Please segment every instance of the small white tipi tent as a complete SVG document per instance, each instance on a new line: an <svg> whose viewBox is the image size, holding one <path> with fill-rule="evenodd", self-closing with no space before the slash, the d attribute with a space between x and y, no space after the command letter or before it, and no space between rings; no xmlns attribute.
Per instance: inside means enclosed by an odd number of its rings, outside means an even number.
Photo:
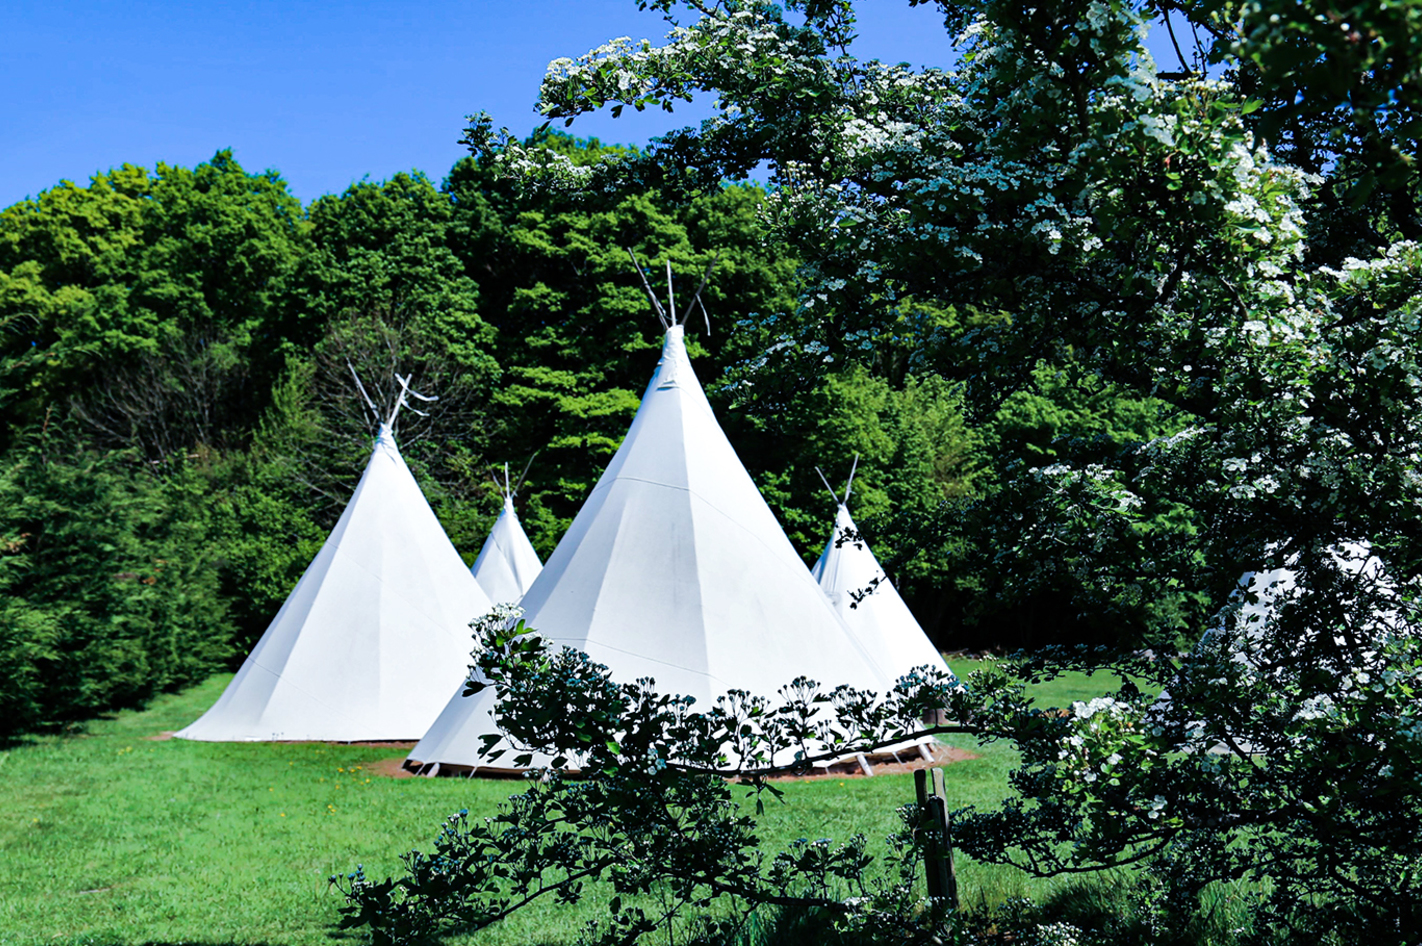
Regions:
<svg viewBox="0 0 1422 946"><path fill-rule="evenodd" d="M522 602L527 624L554 642L582 649L624 682L652 676L661 692L695 696L698 709L709 709L716 697L735 687L769 696L801 674L830 687L843 683L884 694L894 682L840 620L800 559L724 435L695 376L673 312L659 362L623 443ZM406 763L482 767L480 736L497 731L491 720L493 688L467 699L457 692ZM512 756L503 756L494 765L507 767Z"/></svg>
<svg viewBox="0 0 1422 946"><path fill-rule="evenodd" d="M942 656L931 643L859 532L847 508L853 476L852 471L842 500L830 490L838 505L834 530L812 572L840 616L865 648L874 652L880 663L892 676L897 677L917 667L929 665L946 673L951 672Z"/></svg>
<svg viewBox="0 0 1422 946"><path fill-rule="evenodd" d="M1399 613L1389 605L1395 600L1397 588L1367 541L1345 541L1329 547L1326 552L1337 572L1349 585L1340 590L1355 600L1365 599L1368 604L1354 607L1358 630L1368 633L1394 632L1400 627ZM1264 640L1281 607L1306 589L1300 587L1295 558L1279 568L1244 573L1230 599L1238 608L1229 618L1234 629L1240 632L1233 645L1238 652L1235 658L1246 661L1245 651ZM1220 628L1205 632L1204 642L1220 634ZM1310 633L1325 633L1324 627Z"/></svg>
<svg viewBox="0 0 1422 946"><path fill-rule="evenodd" d="M1247 679L1267 681L1272 688L1289 663L1301 659L1310 669L1338 673L1337 655L1365 651L1364 660L1377 657L1376 643L1407 630L1399 612L1393 608L1398 590L1381 559L1374 554L1371 544L1365 540L1338 542L1323 550L1331 562L1352 627L1347 631L1330 624L1296 627L1287 635L1281 633L1277 623L1285 607L1309 590L1298 570L1298 555L1291 556L1280 567L1244 572L1224 607L1195 646L1195 656L1226 658L1237 666L1232 669ZM1239 751L1248 754L1264 751L1248 739L1247 728L1231 732L1232 740L1211 745L1196 742L1194 747L1221 754ZM1164 720L1174 700L1169 689L1163 689L1146 717L1150 722ZM1322 641L1327 652L1329 638L1338 651L1326 665L1310 647ZM1265 550L1272 558L1278 547L1270 546ZM1187 747L1198 738L1191 734L1187 741ZM1199 733L1205 732L1205 723L1199 722Z"/></svg>
<svg viewBox="0 0 1422 946"><path fill-rule="evenodd" d="M203 741L317 740L363 741L419 738L439 714L450 691L464 679L471 644L468 623L491 609L490 601L454 549L397 449L390 427L403 401L408 379L401 379L402 393L390 418L381 424L371 456L352 497L331 534L221 697L202 717L175 735Z"/></svg>
<svg viewBox="0 0 1422 946"><path fill-rule="evenodd" d="M543 566L521 525L513 504L514 491L511 487L506 466L502 490L504 498L503 508L470 570L491 600L500 603L517 603L540 573Z"/></svg>

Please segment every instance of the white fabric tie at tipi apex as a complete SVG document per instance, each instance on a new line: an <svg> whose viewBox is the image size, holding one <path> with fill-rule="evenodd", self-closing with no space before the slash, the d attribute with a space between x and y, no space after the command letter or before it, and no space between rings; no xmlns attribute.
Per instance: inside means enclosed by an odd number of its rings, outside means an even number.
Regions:
<svg viewBox="0 0 1422 946"><path fill-rule="evenodd" d="M465 678L471 645L468 623L491 610L491 603L450 542L397 449L389 426L383 423L362 478L333 531L217 703L177 737L206 741L316 740L335 741L403 740L420 737L441 711L449 692Z"/></svg>
<svg viewBox="0 0 1422 946"><path fill-rule="evenodd" d="M513 505L512 494L505 492L503 508L471 569L472 574L493 602L500 603L517 603L539 575L543 566L520 523Z"/></svg>
<svg viewBox="0 0 1422 946"><path fill-rule="evenodd" d="M735 687L770 696L797 676L805 675L830 688L843 683L884 694L893 681L844 625L801 561L717 423L687 357L681 325L668 329L661 359L622 445L522 602L528 625L555 642L581 649L610 668L619 682L652 676L661 692L695 696L697 709L710 709L716 697ZM496 731L491 718L493 689L472 697L455 696L410 756L411 762L482 766L479 736ZM511 767L511 754L492 764Z"/></svg>
<svg viewBox="0 0 1422 946"><path fill-rule="evenodd" d="M916 667L928 665L946 672L951 672L943 657L932 644L859 533L845 503L839 502L834 530L812 572L841 617L864 646L879 656L881 665L896 678Z"/></svg>

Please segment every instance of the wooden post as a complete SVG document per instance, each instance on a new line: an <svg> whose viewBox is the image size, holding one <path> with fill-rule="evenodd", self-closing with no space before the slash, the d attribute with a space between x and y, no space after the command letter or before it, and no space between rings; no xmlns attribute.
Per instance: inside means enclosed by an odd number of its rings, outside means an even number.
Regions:
<svg viewBox="0 0 1422 946"><path fill-rule="evenodd" d="M956 910L959 906L956 878L953 861L950 822L946 805L944 774L940 767L929 770L921 769L914 771L915 787L919 811L918 829L923 840L927 891L930 898L945 901L950 909Z"/></svg>
<svg viewBox="0 0 1422 946"><path fill-rule="evenodd" d="M918 806L918 832L923 841L925 868L925 876L928 896L933 899L941 899L944 895L944 886L941 872L938 868L942 861L938 856L938 841L941 836L935 829L936 825L932 812L928 770L918 768L914 773L915 788Z"/></svg>
<svg viewBox="0 0 1422 946"><path fill-rule="evenodd" d="M937 825L941 847L945 879L944 892L952 909L958 910L959 904L953 853L952 830L951 818L947 809L945 782L945 770L941 767L934 767L932 773L933 795L937 800L936 809Z"/></svg>

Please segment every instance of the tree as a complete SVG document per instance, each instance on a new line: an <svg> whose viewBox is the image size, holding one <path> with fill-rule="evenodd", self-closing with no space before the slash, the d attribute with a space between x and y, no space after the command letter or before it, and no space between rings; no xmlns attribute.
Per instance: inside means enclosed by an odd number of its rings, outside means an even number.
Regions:
<svg viewBox="0 0 1422 946"><path fill-rule="evenodd" d="M960 34L961 67L949 73L854 60L852 3L790 3L789 12L754 4L689 2L691 25L680 25L671 1L649 4L674 19L664 45L616 43L550 66L540 105L549 117L568 118L605 105L668 106L696 91L715 90L722 114L643 153L580 170L507 142L501 160L530 178L572 187L690 167L712 179L768 161L776 184L766 215L804 263L801 319L814 325L823 306L843 313L833 328L842 345L866 336L885 346L900 333L903 299L970 316L950 338L911 333L905 342L925 368L963 381L968 417L994 417L1049 370L1152 404L1159 418L1105 464L1098 445L1057 442L1052 463L995 464L1004 512L984 539L1044 563L1071 547L1073 573L1133 588L1169 612L1186 596L1202 596L1211 624L1187 607L1196 639L1217 622L1224 630L1181 655L1179 621L1154 626L1155 663L1127 666L1170 691L1169 705L1132 686L1072 719L1019 732L1026 767L1015 782L1025 799L964 825L979 855L1010 860L1019 845L1042 871L1091 869L1174 847L1191 850L1191 871L1178 873L1187 895L1214 879L1263 875L1276 886L1272 904L1304 937L1345 916L1353 934L1388 937L1413 927L1420 810L1415 771L1394 765L1417 750L1411 695L1418 652L1409 597L1419 558L1419 345L1416 306L1420 251L1406 240L1406 208L1377 207L1377 241L1349 237L1347 215L1318 212L1309 172L1271 157L1251 124L1262 103L1247 79L1162 78L1139 39L1155 7L1084 1L1033 7L983 0L940 4ZM1238 574L1287 564L1300 574L1299 590L1283 597L1260 635L1229 628ZM1412 74L1369 59L1362 85L1406 108ZM1278 34L1234 32L1229 61L1281 62ZM1386 580L1361 590L1339 551L1361 541L1381 555ZM1150 544L1148 513L1174 520L1165 543ZM1404 196L1416 181L1400 158L1390 165ZM1295 96L1335 96L1304 73ZM1412 36L1405 15L1386 34ZM1322 261L1309 247L1336 237Z"/></svg>
<svg viewBox="0 0 1422 946"><path fill-rule="evenodd" d="M1229 67L1239 88L1260 105L1249 123L1282 159L1321 178L1308 197L1312 218L1325 225L1310 227L1310 254L1316 262L1336 265L1349 256L1367 255L1400 237L1416 240L1422 235L1416 176L1419 138L1422 126L1422 12L1406 2L1303 3L1270 1L1239 4L1210 0L1164 1L1157 8L1182 15L1192 29L1192 61L1180 65L1202 72L1211 63Z"/></svg>
<svg viewBox="0 0 1422 946"><path fill-rule="evenodd" d="M424 412L402 411L398 431L402 452L459 548L477 548L488 525L474 504L487 492L482 464L493 422L487 407L501 377L493 328L481 314L480 292L454 249L455 212L453 200L422 175L399 174L381 183L360 182L339 195L321 197L309 207L313 247L293 277L286 305L304 350L290 359L287 383L300 386L309 419L289 428L273 425L265 446L294 460L293 474L308 490L305 499L322 525L333 524L363 469L379 417L390 416L400 389L396 375L409 375L415 390L440 399ZM373 413L355 384L354 371L377 404Z"/></svg>
<svg viewBox="0 0 1422 946"><path fill-rule="evenodd" d="M180 515L185 487L207 492L212 516L203 524L215 548L203 565L222 581L208 627L214 648L244 652L274 613L336 520L367 458L376 426L350 375L355 367L388 415L396 372L413 375L418 389L440 396L439 411L403 413L400 434L411 464L460 545L477 549L488 523L472 500L484 497L482 450L488 436L485 406L498 373L491 328L478 317L478 291L447 243L452 201L421 175L402 174L380 184L364 182L303 209L275 173L249 174L224 151L193 170L160 164L154 173L125 165L81 187L65 182L0 214L0 405L4 411L2 441L26 442L59 420L77 455L92 463L97 475L130 468L137 450L160 480L143 497ZM24 593L35 600L73 592L60 569L33 573ZM84 695L87 684L49 702L81 716L113 701ZM129 691L148 694L172 677L159 664L133 672ZM114 530L138 529L150 511L138 502L116 505ZM20 477L25 453L5 452L5 472ZM46 672L45 686L67 687Z"/></svg>
<svg viewBox="0 0 1422 946"><path fill-rule="evenodd" d="M0 457L0 669L0 718L5 734L77 721L102 711L136 705L156 693L190 685L219 668L228 651L225 604L218 592L218 566L201 475L189 463L176 459L161 475L132 455L93 452L65 428L54 423L27 434Z"/></svg>
<svg viewBox="0 0 1422 946"><path fill-rule="evenodd" d="M915 892L914 877L924 842L907 810L903 831L889 838L885 870L879 870L862 834L837 845L828 839L798 842L769 860L759 848L755 822L732 798L742 785L760 810L769 775L904 741L930 707L964 703L952 677L927 667L905 679L885 700L842 686L828 692L803 677L789 682L775 700L735 691L701 711L691 698L659 694L651 680L620 684L584 653L549 643L503 607L475 622L475 658L465 696L493 686L501 735L486 737L486 753L506 737L514 749L513 764L528 765L539 752L554 762L494 816L472 821L464 810L446 820L433 853L406 855L407 875L373 882L360 871L330 879L348 895L341 927L367 927L378 945L423 942L444 932L479 930L544 897L565 904L579 902L587 885L601 881L613 886L606 922L591 922L587 938L600 943L630 943L659 928L684 929L690 913L704 932L734 932L754 908L770 905L818 911L878 942L930 942L949 922L943 901L925 901ZM1003 690L1002 713L1021 712L1021 691Z"/></svg>
<svg viewBox="0 0 1422 946"><path fill-rule="evenodd" d="M595 195L525 192L496 176L492 155L482 153L455 166L446 185L455 205L453 244L479 288L485 318L497 329L496 355L504 369L504 383L494 396L495 414L502 419L491 436L490 458L520 465L537 452L520 500L521 514L536 547L545 555L551 551L618 445L637 406L642 386L660 345L660 331L627 252L632 249L659 285L670 261L678 300L688 304L714 258L715 264L702 296L710 317L710 335L691 328L698 373L717 400L723 368L749 355L731 328L754 313L781 313L793 304L783 288L791 279L794 261L768 253L759 245L757 214L764 196L758 187L734 187L669 197L635 183ZM593 166L607 157L637 152L545 132L529 140L575 167Z"/></svg>
<svg viewBox="0 0 1422 946"><path fill-rule="evenodd" d="M285 330L276 303L282 286L306 248L307 233L300 205L275 173L247 174L225 150L192 170L161 163L153 173L128 165L97 176L83 189L68 181L0 212L0 317L8 317L11 331L0 337L19 394L12 395L5 411L9 431L39 420L51 406L73 413L96 441L110 447L137 446L155 460L201 445L226 446L261 412L263 396L280 368Z"/></svg>

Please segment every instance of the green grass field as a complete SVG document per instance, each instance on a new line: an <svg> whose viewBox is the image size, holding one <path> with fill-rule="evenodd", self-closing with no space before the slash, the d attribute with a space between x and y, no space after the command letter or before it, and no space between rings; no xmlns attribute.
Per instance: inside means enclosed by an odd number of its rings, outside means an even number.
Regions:
<svg viewBox="0 0 1422 946"><path fill-rule="evenodd" d="M82 735L34 738L0 754L0 944L330 944L340 896L326 885L328 876L362 863L373 878L395 872L400 853L429 843L442 819L462 806L481 814L522 788L517 780L393 779L371 773L371 763L404 755L400 749L320 744L211 744L152 738L187 724L213 703L230 677L224 675L183 693L161 697L149 709L91 723ZM876 842L895 825L894 809L914 796L911 776L881 776L786 783L785 803L768 802L762 826L769 848L798 837L839 839L860 831ZM948 768L949 806L994 805L1006 792L1006 775L1015 761L1010 749L955 743L982 756ZM534 907L480 937L480 943L556 943L569 941L596 907L572 909L550 905ZM1044 889L1016 871L959 862L960 882L968 904ZM1060 705L1101 693L1110 683L1071 676L1038 689L1043 705ZM974 664L955 660L954 669L965 675Z"/></svg>

